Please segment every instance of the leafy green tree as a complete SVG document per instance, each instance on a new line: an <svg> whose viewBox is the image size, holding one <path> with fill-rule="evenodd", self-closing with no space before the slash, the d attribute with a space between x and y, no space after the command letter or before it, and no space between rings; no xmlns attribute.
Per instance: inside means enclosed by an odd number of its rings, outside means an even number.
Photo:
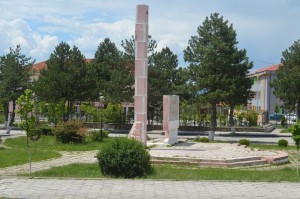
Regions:
<svg viewBox="0 0 300 199"><path fill-rule="evenodd" d="M85 102L80 105L80 109L83 111L85 116L87 117L91 117L93 122L99 122L100 120L99 108L98 110L97 107L90 103Z"/></svg>
<svg viewBox="0 0 300 199"><path fill-rule="evenodd" d="M25 90L25 89L29 88L30 84L30 77L32 73L31 69L34 61L29 61L32 59L27 57L21 53L21 48L19 45L14 49L10 48L10 52L5 55L0 57L0 92L1 104L4 105L5 121L8 121L8 117L9 111L8 109L10 100L12 102L13 108L10 119L7 133L11 132L10 131L10 127L13 125L15 116L16 101Z"/></svg>
<svg viewBox="0 0 300 199"><path fill-rule="evenodd" d="M297 115L300 115L300 81L296 81L300 78L300 40L294 42L292 46L285 50L282 54L281 62L282 64L276 72L277 78L271 82L271 86L274 87L274 93L277 97L282 99L284 102L286 107L297 108Z"/></svg>
<svg viewBox="0 0 300 199"><path fill-rule="evenodd" d="M188 47L184 51L184 60L190 62L189 68L191 73L191 79L202 99L210 104L211 109L210 138L212 140L214 139L214 135L216 124L216 117L217 113L216 108L216 104L220 102L225 102L229 101L229 98L236 95L237 89L233 86L238 82L242 82L245 80L244 75L247 70L252 67L250 62L248 63L245 50L239 51L236 46L238 43L236 39L236 33L232 25L229 25L227 20L225 21L218 13L214 13L209 16L211 17L206 17L205 21L198 27L197 32L199 34L190 38ZM234 72L244 76L240 79L236 79L236 74L232 75ZM230 101L234 105L239 104L239 101ZM246 84L243 89L247 88Z"/></svg>
<svg viewBox="0 0 300 199"><path fill-rule="evenodd" d="M65 112L65 104L63 100L58 101L60 102L55 103L51 102L47 103L45 107L44 108L45 113L47 114L48 122L54 124L55 128L61 120L62 117Z"/></svg>
<svg viewBox="0 0 300 199"><path fill-rule="evenodd" d="M51 103L57 103L63 100L67 107L64 115L64 119L68 120L72 112L73 106L76 101L82 101L90 98L89 92L92 87L89 83L90 83L87 71L88 70L86 60L80 51L76 46L70 47L67 43L61 42L55 49L47 61L47 69L43 69L40 74L39 79L35 82L34 87L35 92L39 99Z"/></svg>

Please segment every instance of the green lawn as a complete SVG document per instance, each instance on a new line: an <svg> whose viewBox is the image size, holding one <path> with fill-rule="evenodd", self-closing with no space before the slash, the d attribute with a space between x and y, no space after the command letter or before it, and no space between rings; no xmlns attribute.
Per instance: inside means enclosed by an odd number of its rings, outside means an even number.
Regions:
<svg viewBox="0 0 300 199"><path fill-rule="evenodd" d="M36 142L30 142L31 152L31 157L32 161L39 161L48 159L53 158L57 158L61 156L58 151L82 151L95 150L99 149L110 140L105 138L103 142L93 142L88 139L85 144L63 144L56 142L54 136L42 136L41 139ZM21 164L29 162L28 161L26 142L26 137L17 137L19 138L7 139L4 144L8 148L0 148L0 168Z"/></svg>
<svg viewBox="0 0 300 199"><path fill-rule="evenodd" d="M36 148L37 149L51 151L55 150L56 151L81 151L96 150L101 148L101 146L102 146L108 142L109 142L109 139L104 139L103 142L93 142L87 138L85 143L84 144L74 143L68 144L64 144L57 142L56 141L54 136L41 136L41 138L36 142L31 142L31 146ZM26 146L26 137L20 137L18 138L10 139L6 140L5 145L12 148L16 148L23 145Z"/></svg>
<svg viewBox="0 0 300 199"><path fill-rule="evenodd" d="M294 145L290 145L286 147L281 147L276 144L257 144L251 143L249 147L252 148L257 148L265 150L277 150L282 151L295 150L296 148L296 146Z"/></svg>
<svg viewBox="0 0 300 199"><path fill-rule="evenodd" d="M287 168L266 171L260 170L229 169L215 168L206 168L184 167L158 166L154 166L154 173L146 177L146 179L175 180L224 180L247 181L259 181L272 182L285 181L298 182L299 178L297 177L295 169ZM57 167L47 170L33 173L33 177L60 177L83 178L103 178L103 177L97 164L74 164L61 167Z"/></svg>
<svg viewBox="0 0 300 199"><path fill-rule="evenodd" d="M299 179L296 174L296 169L292 167L288 164L287 166L282 166L277 169L268 169L267 167L264 169L233 169L211 168L182 167L162 166L154 166L154 173L146 177L148 179L158 179L181 180L224 180L247 181L268 181L272 182L279 181L285 181L298 182ZM57 151L78 151L97 150L108 143L111 139L106 139L102 142L93 142L88 139L85 144L62 144L55 142L54 136L42 136L40 140L35 143L31 143L33 161L37 161L60 156ZM57 167L47 170L33 173L32 177L61 177L84 178L103 178L98 165L96 164L74 164L66 166ZM0 167L2 167L24 163L27 163L26 137L19 137L21 138L10 139L6 140L5 145L10 148L0 148ZM276 145L250 144L250 147L271 150L281 150L289 152L295 151L295 146L290 146L286 148L279 147Z"/></svg>

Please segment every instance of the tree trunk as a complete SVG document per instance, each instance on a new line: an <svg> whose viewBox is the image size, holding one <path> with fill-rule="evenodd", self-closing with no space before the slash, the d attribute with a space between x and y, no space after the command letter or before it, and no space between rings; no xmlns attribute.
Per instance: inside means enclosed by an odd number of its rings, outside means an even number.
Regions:
<svg viewBox="0 0 300 199"><path fill-rule="evenodd" d="M299 142L297 145L297 175L299 178Z"/></svg>
<svg viewBox="0 0 300 199"><path fill-rule="evenodd" d="M300 117L300 99L298 99L297 104L297 116Z"/></svg>
<svg viewBox="0 0 300 199"><path fill-rule="evenodd" d="M27 148L28 156L29 166L29 170L30 178L32 178L32 176L31 171L32 170L31 166L32 168L31 163L31 152L30 151L29 138L27 134ZM27 130L26 132L28 132Z"/></svg>
<svg viewBox="0 0 300 199"><path fill-rule="evenodd" d="M15 118L15 112L16 104L15 100L12 101L13 105L13 108L12 113L11 113L9 122L6 133L9 134L10 134L11 128L13 126Z"/></svg>
<svg viewBox="0 0 300 199"><path fill-rule="evenodd" d="M4 110L5 124L5 129L7 129L9 121L9 105L6 101L4 104Z"/></svg>
<svg viewBox="0 0 300 199"><path fill-rule="evenodd" d="M231 133L235 133L234 121L233 116L234 111L234 107L232 104L230 107L229 123L229 124L231 128Z"/></svg>
<svg viewBox="0 0 300 199"><path fill-rule="evenodd" d="M71 107L70 102L71 101L67 101L67 105L66 112L64 114L64 119L65 123L67 121L69 121L70 115L70 111L71 113L70 109L70 105Z"/></svg>
<svg viewBox="0 0 300 199"><path fill-rule="evenodd" d="M214 141L215 132L216 122L216 117L217 113L216 108L216 103L212 103L211 106L212 104L211 113L211 119L210 126L209 139L210 141Z"/></svg>

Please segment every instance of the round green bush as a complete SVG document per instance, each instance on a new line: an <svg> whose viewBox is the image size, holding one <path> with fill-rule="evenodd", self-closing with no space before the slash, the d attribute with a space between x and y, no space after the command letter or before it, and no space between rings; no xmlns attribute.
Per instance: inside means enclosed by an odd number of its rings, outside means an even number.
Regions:
<svg viewBox="0 0 300 199"><path fill-rule="evenodd" d="M278 139L278 146L281 147L287 147L288 145L288 141L284 139L280 139L279 141Z"/></svg>
<svg viewBox="0 0 300 199"><path fill-rule="evenodd" d="M119 177L130 178L146 176L152 172L152 168L150 162L150 157L149 153L145 148L143 144L137 141L126 138L122 138L118 137L120 138L115 138L111 140L108 144L101 149L97 155L97 159L98 159L101 172L104 176Z"/></svg>
<svg viewBox="0 0 300 199"><path fill-rule="evenodd" d="M56 140L62 143L84 143L85 135L86 130L85 129L83 126L82 122L78 121L69 121L65 122L62 122L58 124L58 125L54 130L54 135L56 139Z"/></svg>
<svg viewBox="0 0 300 199"><path fill-rule="evenodd" d="M209 138L205 137L198 137L194 140L197 142L209 143L207 142L209 142Z"/></svg>
<svg viewBox="0 0 300 199"><path fill-rule="evenodd" d="M241 139L240 141L239 139L239 144L242 145L249 146L250 142L248 139Z"/></svg>

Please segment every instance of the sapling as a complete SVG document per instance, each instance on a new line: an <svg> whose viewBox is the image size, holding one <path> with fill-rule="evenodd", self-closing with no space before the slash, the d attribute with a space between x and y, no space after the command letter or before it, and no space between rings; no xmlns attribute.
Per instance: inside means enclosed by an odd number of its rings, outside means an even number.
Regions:
<svg viewBox="0 0 300 199"><path fill-rule="evenodd" d="M29 164L30 178L31 176L31 158L30 151L29 138L35 136L36 134L36 119L34 115L33 114L34 106L33 93L30 89L26 89L23 95L22 95L18 98L16 102L18 106L18 108L15 112L20 116L21 120L21 122L17 124L20 128L26 132L27 140L27 148Z"/></svg>

